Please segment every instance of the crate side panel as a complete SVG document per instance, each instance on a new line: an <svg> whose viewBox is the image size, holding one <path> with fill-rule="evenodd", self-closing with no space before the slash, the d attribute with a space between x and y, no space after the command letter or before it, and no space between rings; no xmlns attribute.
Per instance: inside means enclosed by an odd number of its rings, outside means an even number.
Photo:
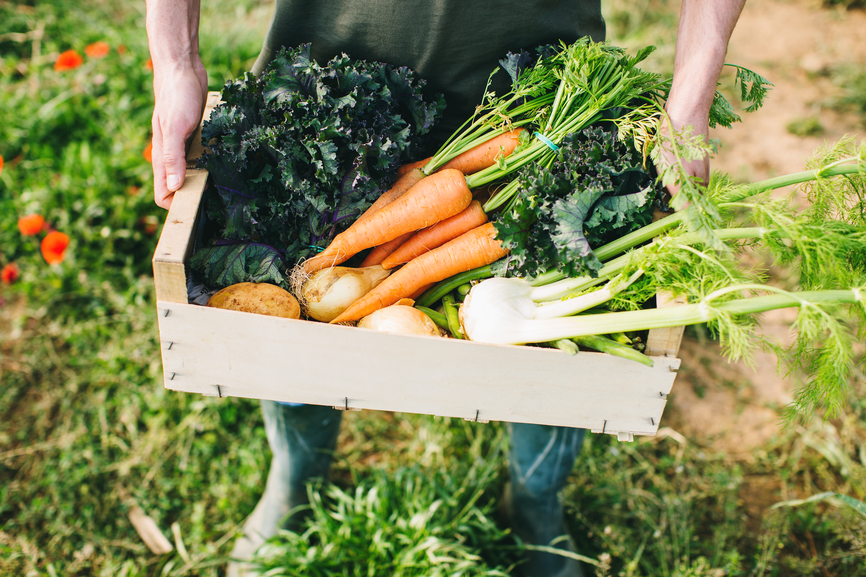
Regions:
<svg viewBox="0 0 866 577"><path fill-rule="evenodd" d="M206 186L208 173L203 170L189 170L182 187L175 193L153 257L154 279L157 295L156 299L182 303L188 302L185 268L185 263L191 254L202 195Z"/></svg>
<svg viewBox="0 0 866 577"><path fill-rule="evenodd" d="M650 330L647 338L645 354L652 356L677 356L682 342L685 327L681 326L661 329L656 329ZM657 308L666 308L686 304L687 301L684 295L674 297L670 292L662 291L656 295L656 304Z"/></svg>
<svg viewBox="0 0 866 577"><path fill-rule="evenodd" d="M608 432L655 433L680 359L658 357L653 368L600 353L580 353L572 357L558 350L533 347L506 347L430 337L413 337L166 302L158 302L159 322L167 387L174 390L345 407L441 415L484 421L495 420L581 427Z"/></svg>

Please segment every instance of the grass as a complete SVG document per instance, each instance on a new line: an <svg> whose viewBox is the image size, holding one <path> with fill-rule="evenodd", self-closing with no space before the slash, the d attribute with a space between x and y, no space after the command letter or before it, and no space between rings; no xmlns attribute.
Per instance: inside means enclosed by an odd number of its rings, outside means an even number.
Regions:
<svg viewBox="0 0 866 577"><path fill-rule="evenodd" d="M141 154L148 140L152 102L142 2L62 1L51 3L0 3L0 107L5 113L0 128L0 267L14 261L22 272L18 282L0 289L0 575L220 575L236 529L260 497L269 456L257 402L243 399L215 399L166 391L162 385L150 260L164 215L152 202L150 168ZM598 575L864 575L866 520L852 509L825 501L769 509L772 504L830 491L866 500L866 401L861 378L844 419L784 432L750 461L736 461L702 440L685 438L673 431L628 445L590 434L563 496L581 553L599 560ZM305 575L402 574L496 575L508 572L518 561L519 545L496 521L496 507L505 482L503 426L413 415L364 412L346 414L331 486L315 500L306 535L281 534L262 553L262 560L277 573L300 574L288 565L303 558ZM201 42L214 89L248 68L257 54L270 7L259 2L206 2ZM23 237L16 220L29 212L43 214L50 226L69 234L72 242L63 263L49 267L39 254L39 237ZM670 24L669 6L652 1L630 15L611 19L636 42L648 37L646 22ZM174 546L168 555L151 554L127 517L135 505L144 510ZM104 59L86 57L81 67L59 73L52 68L58 53L105 40L112 49ZM428 564L412 574L409 565Z"/></svg>

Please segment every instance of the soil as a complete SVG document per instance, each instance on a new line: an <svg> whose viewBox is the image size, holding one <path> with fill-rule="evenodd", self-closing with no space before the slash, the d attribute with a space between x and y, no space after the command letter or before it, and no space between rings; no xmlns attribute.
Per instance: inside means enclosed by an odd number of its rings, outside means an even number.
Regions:
<svg viewBox="0 0 866 577"><path fill-rule="evenodd" d="M848 135L861 142L866 134L863 114L841 112L832 106L842 92L837 83L838 71L854 65L866 71L866 10L825 9L811 0L748 0L730 42L727 61L755 70L775 84L760 111L742 115L744 121L730 129L715 130L710 135L722 143L712 167L727 173L737 181L752 181L802 170L817 148ZM686 437L730 454L733 459L750 460L757 450L769 443L781 430L779 410L792 399L793 392L803 381L796 375L787 377L777 372L775 355L756 353L752 367L742 362L727 363L716 344L701 338L699 332L687 331L680 354L683 361L662 424L683 433ZM790 323L796 314L791 309L764 314L761 323L762 331L781 345L791 342ZM816 119L821 133L799 137L787 129L790 123L810 118Z"/></svg>

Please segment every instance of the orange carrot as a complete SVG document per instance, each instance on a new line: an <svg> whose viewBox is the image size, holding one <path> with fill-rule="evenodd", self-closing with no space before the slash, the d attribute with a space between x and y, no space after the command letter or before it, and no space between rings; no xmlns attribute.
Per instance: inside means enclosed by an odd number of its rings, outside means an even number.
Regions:
<svg viewBox="0 0 866 577"><path fill-rule="evenodd" d="M437 283L429 283L416 290L413 294L409 296L409 299L416 300L422 295L430 288Z"/></svg>
<svg viewBox="0 0 866 577"><path fill-rule="evenodd" d="M399 177L389 190L383 193L353 224L354 225L368 218L374 213L383 207L389 204L406 192L419 181L426 176L419 168L408 171Z"/></svg>
<svg viewBox="0 0 866 577"><path fill-rule="evenodd" d="M404 234L425 228L461 212L470 204L472 197L463 174L456 170L443 170L421 180L400 197L335 237L327 250L309 259L301 265L304 271L309 274L326 267L340 264L362 250L383 244Z"/></svg>
<svg viewBox="0 0 866 577"><path fill-rule="evenodd" d="M360 266L361 267L371 266L380 264L390 255L411 237L417 233L413 232L409 232L374 248L367 256Z"/></svg>
<svg viewBox="0 0 866 577"><path fill-rule="evenodd" d="M424 173L419 169L415 169L407 172L396 181L390 189L381 194L373 204L352 223L347 231L352 229L367 219L373 214L383 207L386 206L401 196L419 181L425 177ZM323 260L334 256L335 252L339 247L332 242L332 243L315 257Z"/></svg>
<svg viewBox="0 0 866 577"><path fill-rule="evenodd" d="M419 161L405 164L399 167L396 173L398 177L414 169L421 169L430 161L432 157L427 158Z"/></svg>
<svg viewBox="0 0 866 577"><path fill-rule="evenodd" d="M338 323L357 320L377 310L398 302L402 298L415 294L423 286L443 280L456 274L489 264L508 254L495 237L496 231L492 223L486 223L467 232L453 240L410 261L357 301L331 322Z"/></svg>
<svg viewBox="0 0 866 577"><path fill-rule="evenodd" d="M487 216L478 201L472 201L469 206L460 213L425 229L419 231L399 246L379 263L386 269L391 269L435 248L486 222Z"/></svg>
<svg viewBox="0 0 866 577"><path fill-rule="evenodd" d="M472 174L495 164L498 157L510 155L518 145L520 135L524 128L517 128L493 138L461 154L449 161L440 169L453 168L459 170L465 175Z"/></svg>

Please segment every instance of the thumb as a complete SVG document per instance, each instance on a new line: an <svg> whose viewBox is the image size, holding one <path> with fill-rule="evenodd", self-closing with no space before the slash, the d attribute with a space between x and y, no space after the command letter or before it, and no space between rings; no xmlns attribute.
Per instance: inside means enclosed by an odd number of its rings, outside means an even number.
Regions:
<svg viewBox="0 0 866 577"><path fill-rule="evenodd" d="M161 161L164 167L166 188L170 192L175 192L181 187L185 176L186 165L185 154L185 137L181 134L172 131L164 135Z"/></svg>

